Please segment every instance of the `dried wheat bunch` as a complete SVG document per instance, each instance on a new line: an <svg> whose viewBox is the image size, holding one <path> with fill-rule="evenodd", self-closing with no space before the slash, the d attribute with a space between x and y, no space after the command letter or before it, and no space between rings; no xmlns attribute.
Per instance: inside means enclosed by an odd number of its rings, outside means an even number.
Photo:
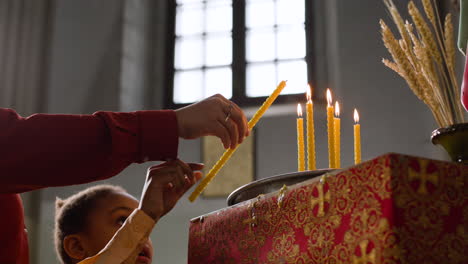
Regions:
<svg viewBox="0 0 468 264"><path fill-rule="evenodd" d="M461 104L459 91L455 73L455 46L452 19L450 14L446 15L443 25L439 18L439 11L432 0L421 0L426 19L412 0L408 5L408 12L413 23L405 22L392 0L383 0L402 39L397 39L385 22L380 20L382 39L393 60L383 59L383 64L403 77L414 94L429 107L438 125L442 127L464 122L464 118Z"/></svg>

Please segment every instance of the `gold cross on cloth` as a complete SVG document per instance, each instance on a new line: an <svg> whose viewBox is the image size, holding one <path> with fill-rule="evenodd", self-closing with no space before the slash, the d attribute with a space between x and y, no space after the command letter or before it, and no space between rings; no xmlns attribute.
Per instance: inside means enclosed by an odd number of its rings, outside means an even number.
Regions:
<svg viewBox="0 0 468 264"><path fill-rule="evenodd" d="M419 163L421 168L419 172L410 167L408 172L408 176L409 180L420 180L417 191L419 194L426 195L428 194L427 185L428 181L435 185L438 185L439 176L437 172L433 173L429 173L428 171L428 167L429 161L427 160L421 160Z"/></svg>
<svg viewBox="0 0 468 264"><path fill-rule="evenodd" d="M366 264L370 263L375 264L376 262L376 249L374 248L368 253L367 254L368 248L369 240L364 240L359 243L359 247L360 255L362 256L358 256L354 255L353 258L353 264Z"/></svg>
<svg viewBox="0 0 468 264"><path fill-rule="evenodd" d="M315 198L311 198L311 203L312 209L316 206L318 205L318 209L317 216L319 217L323 217L325 214L325 202L329 202L331 198L330 190L327 190L324 194L324 183L322 183L320 182L317 186L318 193L318 197Z"/></svg>

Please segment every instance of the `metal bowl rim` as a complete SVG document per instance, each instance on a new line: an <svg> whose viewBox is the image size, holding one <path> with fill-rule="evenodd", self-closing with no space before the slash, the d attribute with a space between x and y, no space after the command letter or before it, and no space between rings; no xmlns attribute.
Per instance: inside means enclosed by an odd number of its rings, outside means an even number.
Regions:
<svg viewBox="0 0 468 264"><path fill-rule="evenodd" d="M228 206L234 205L238 203L233 203L232 200L239 195L239 193L248 191L250 189L254 188L259 185L270 182L274 182L279 181L286 178L291 178L289 177L294 176L298 177L302 175L308 175L308 173L312 173L316 172L318 177L319 176L325 174L334 170L335 169L331 169L327 168L328 169L321 169L310 171L293 172L284 174L280 174L257 180L254 181L246 184L236 189L228 196L227 201ZM319 175L319 172L323 172L321 173Z"/></svg>

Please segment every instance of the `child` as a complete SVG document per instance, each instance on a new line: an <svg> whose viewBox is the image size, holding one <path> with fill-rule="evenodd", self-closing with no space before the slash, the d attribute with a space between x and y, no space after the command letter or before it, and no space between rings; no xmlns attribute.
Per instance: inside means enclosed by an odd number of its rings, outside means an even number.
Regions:
<svg viewBox="0 0 468 264"><path fill-rule="evenodd" d="M57 253L62 264L115 263L151 263L153 250L151 241L148 237L153 227L160 218L172 209L178 200L195 182L201 178L201 172L195 170L202 170L203 164L187 164L179 160L169 162L149 168L140 203L122 188L110 185L99 185L84 190L64 200L57 199L57 208L55 226L55 241Z"/></svg>

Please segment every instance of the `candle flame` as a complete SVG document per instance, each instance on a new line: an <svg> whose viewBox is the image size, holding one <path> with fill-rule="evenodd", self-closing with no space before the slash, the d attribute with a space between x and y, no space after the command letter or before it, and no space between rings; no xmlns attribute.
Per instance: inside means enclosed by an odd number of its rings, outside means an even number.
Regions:
<svg viewBox="0 0 468 264"><path fill-rule="evenodd" d="M328 107L332 106L332 96L331 92L329 88L328 87L326 93L327 101L327 105Z"/></svg>
<svg viewBox="0 0 468 264"><path fill-rule="evenodd" d="M359 123L359 115L357 110L355 108L354 111L354 120L356 124Z"/></svg>
<svg viewBox="0 0 468 264"><path fill-rule="evenodd" d="M312 87L309 83L306 93L307 102L311 102L312 98Z"/></svg>
<svg viewBox="0 0 468 264"><path fill-rule="evenodd" d="M335 116L338 117L340 116L340 107L338 101L336 101L335 104Z"/></svg>
<svg viewBox="0 0 468 264"><path fill-rule="evenodd" d="M297 111L298 117L302 117L302 108L300 104L298 104L297 109Z"/></svg>

